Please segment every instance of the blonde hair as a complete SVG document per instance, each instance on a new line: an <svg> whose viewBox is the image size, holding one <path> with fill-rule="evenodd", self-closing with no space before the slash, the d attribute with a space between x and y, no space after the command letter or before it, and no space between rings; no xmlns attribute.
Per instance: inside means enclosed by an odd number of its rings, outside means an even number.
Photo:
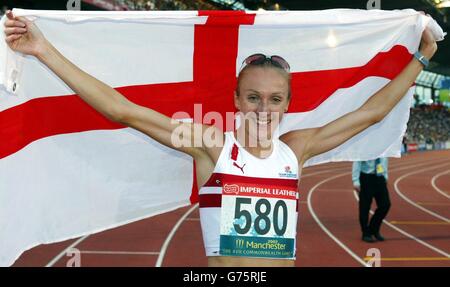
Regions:
<svg viewBox="0 0 450 287"><path fill-rule="evenodd" d="M291 73L280 67L274 65L269 61L265 61L261 64L250 64L246 66L239 72L237 80L236 93L239 98L239 92L240 84L244 75L248 72L247 71L253 68L272 68L276 70L287 80L288 84L288 102L291 98Z"/></svg>

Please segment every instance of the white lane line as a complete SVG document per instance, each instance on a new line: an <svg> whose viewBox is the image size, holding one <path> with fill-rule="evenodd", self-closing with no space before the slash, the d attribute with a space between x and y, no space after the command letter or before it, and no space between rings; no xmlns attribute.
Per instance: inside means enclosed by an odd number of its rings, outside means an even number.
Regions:
<svg viewBox="0 0 450 287"><path fill-rule="evenodd" d="M398 227L386 220L383 220L383 223L400 233L409 238L412 239L420 244L448 258L450 258L450 254L449 254L442 250L420 239L409 233ZM359 198L356 191L353 191L355 199L359 202ZM371 209L370 212L373 216L374 213Z"/></svg>
<svg viewBox="0 0 450 287"><path fill-rule="evenodd" d="M349 192L349 191L348 187L347 189L345 188L318 188L322 191L337 192Z"/></svg>
<svg viewBox="0 0 450 287"><path fill-rule="evenodd" d="M335 168L343 168L347 166L344 166L349 164L349 162L327 162L329 163L325 163L311 166L305 167L302 169L308 171L310 170L315 172L316 171L322 171L330 168L330 166L331 166Z"/></svg>
<svg viewBox="0 0 450 287"><path fill-rule="evenodd" d="M161 267L167 250L170 243L176 232L179 228L185 219L197 208L198 208L199 204L198 203L194 205L187 211L185 213L178 221L174 226L169 234L166 239L161 248L155 267Z"/></svg>
<svg viewBox="0 0 450 287"><path fill-rule="evenodd" d="M402 193L401 192L398 186L398 185L400 181L408 176L418 173L438 168L448 165L449 164L448 162L443 164L423 169L418 170L408 173L405 174L397 179L394 183L394 188L397 194L403 199L410 204L419 209L437 218L446 222L450 222L450 219L449 219L434 212L424 207L417 204L409 198Z"/></svg>
<svg viewBox="0 0 450 287"><path fill-rule="evenodd" d="M45 267L51 267L57 262L64 256L66 256L67 252L73 248L74 248L80 243L86 239L90 235L85 235L70 245L62 251L48 263L47 264Z"/></svg>
<svg viewBox="0 0 450 287"><path fill-rule="evenodd" d="M450 172L450 170L448 170L437 174L432 178L431 183L433 187L436 191L444 196L449 199L450 199L450 195L445 192L439 188L437 187L435 182L438 177L442 176L442 175Z"/></svg>
<svg viewBox="0 0 450 287"><path fill-rule="evenodd" d="M334 167L330 167L326 170L321 170L316 172L303 174L301 175L300 180L303 178L317 175L327 173L337 172L351 169L351 163L348 167L342 166ZM412 163L409 161L407 162L401 162L394 164L391 165L391 167L395 168L400 167L407 166ZM420 161L422 163L434 162L436 160L434 159L428 159L430 160Z"/></svg>
<svg viewBox="0 0 450 287"><path fill-rule="evenodd" d="M200 221L200 218L186 218L186 221Z"/></svg>
<svg viewBox="0 0 450 287"><path fill-rule="evenodd" d="M348 170L350 168L340 167L336 167L325 170L324 170L312 173L306 174L302 174L301 177L302 178L313 176L326 173L336 172L344 170Z"/></svg>
<svg viewBox="0 0 450 287"><path fill-rule="evenodd" d="M351 165L348 167L331 167L326 170L323 170L311 173L301 174L300 179L300 180L306 177L314 176L316 175L328 173L335 173L341 171L348 170L350 169L351 171Z"/></svg>
<svg viewBox="0 0 450 287"><path fill-rule="evenodd" d="M319 186L327 182L346 175L351 174L351 172L344 172L346 173L339 174L330 178L325 179L320 182L310 189L307 197L307 201L308 209L313 218L322 230L334 241L349 254L353 258L364 266L368 267L369 265L341 241L323 224L314 211L311 199L314 192ZM420 163L415 165L411 165L394 169L391 169L391 172L396 171L412 168L419 166L422 166L428 164L428 160L425 164L423 161Z"/></svg>
<svg viewBox="0 0 450 287"><path fill-rule="evenodd" d="M349 174L349 172L345 172L347 173L340 174L323 180L318 183L313 187L309 191L307 199L307 203L308 209L313 218L322 230L333 240L342 248L352 257L357 261L364 266L369 266L367 263L356 254L341 241L336 237L334 235L321 221L316 214L312 206L311 199L314 192L319 186L327 182L332 180Z"/></svg>
<svg viewBox="0 0 450 287"><path fill-rule="evenodd" d="M90 254L109 255L158 255L161 253L157 252L147 252L123 251L107 251L87 250L83 250L79 252L83 254Z"/></svg>

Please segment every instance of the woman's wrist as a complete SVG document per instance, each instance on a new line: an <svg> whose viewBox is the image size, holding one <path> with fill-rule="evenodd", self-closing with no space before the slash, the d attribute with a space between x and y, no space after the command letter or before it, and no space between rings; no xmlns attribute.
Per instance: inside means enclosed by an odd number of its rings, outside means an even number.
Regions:
<svg viewBox="0 0 450 287"><path fill-rule="evenodd" d="M42 45L39 45L39 47L36 52L35 57L39 59L41 62L45 63L52 51L52 46L46 39Z"/></svg>
<svg viewBox="0 0 450 287"><path fill-rule="evenodd" d="M426 57L427 60L430 60L433 56L437 50L437 44L435 43L432 44L422 45L419 50L419 51L422 55Z"/></svg>

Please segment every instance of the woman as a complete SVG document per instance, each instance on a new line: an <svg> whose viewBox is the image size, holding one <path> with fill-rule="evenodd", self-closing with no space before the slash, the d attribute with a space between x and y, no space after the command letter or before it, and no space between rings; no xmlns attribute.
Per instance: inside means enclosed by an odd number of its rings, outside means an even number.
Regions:
<svg viewBox="0 0 450 287"><path fill-rule="evenodd" d="M303 165L309 158L333 149L365 129L383 119L405 94L423 68L420 56L430 59L438 48L428 28L422 35L419 55L409 63L397 77L367 100L360 108L318 128L291 131L278 138L272 135L288 108L290 100L290 76L288 63L279 56L252 55L245 60L238 77L238 83L234 97L235 106L240 111L243 120L235 132L223 133L220 129L198 123L186 123L178 122L153 110L132 103L114 89L82 71L57 51L46 39L35 24L21 17L14 17L8 10L5 25L6 42L12 50L34 56L47 66L86 102L109 119L139 130L162 144L190 155L196 162L197 181L200 188L200 210L202 229L209 266L294 266L297 211L296 205L298 177ZM200 139L196 136L196 131L202 131ZM208 139L213 139L213 145Z"/></svg>

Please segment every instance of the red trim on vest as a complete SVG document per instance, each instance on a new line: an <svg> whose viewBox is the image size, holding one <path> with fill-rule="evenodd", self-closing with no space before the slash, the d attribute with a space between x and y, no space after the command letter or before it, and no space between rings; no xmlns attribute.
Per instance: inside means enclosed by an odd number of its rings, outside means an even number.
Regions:
<svg viewBox="0 0 450 287"><path fill-rule="evenodd" d="M217 207L221 207L221 198L222 200L221 194L200 194L199 197L199 206L200 208Z"/></svg>
<svg viewBox="0 0 450 287"><path fill-rule="evenodd" d="M237 158L239 151L238 146L235 144L234 143L232 149L231 154L231 158L234 162L235 160L236 162Z"/></svg>
<svg viewBox="0 0 450 287"><path fill-rule="evenodd" d="M199 197L199 207L202 208L210 208L212 207L221 208L222 194L200 194ZM299 210L299 201L300 200L296 199L296 210L297 214Z"/></svg>

